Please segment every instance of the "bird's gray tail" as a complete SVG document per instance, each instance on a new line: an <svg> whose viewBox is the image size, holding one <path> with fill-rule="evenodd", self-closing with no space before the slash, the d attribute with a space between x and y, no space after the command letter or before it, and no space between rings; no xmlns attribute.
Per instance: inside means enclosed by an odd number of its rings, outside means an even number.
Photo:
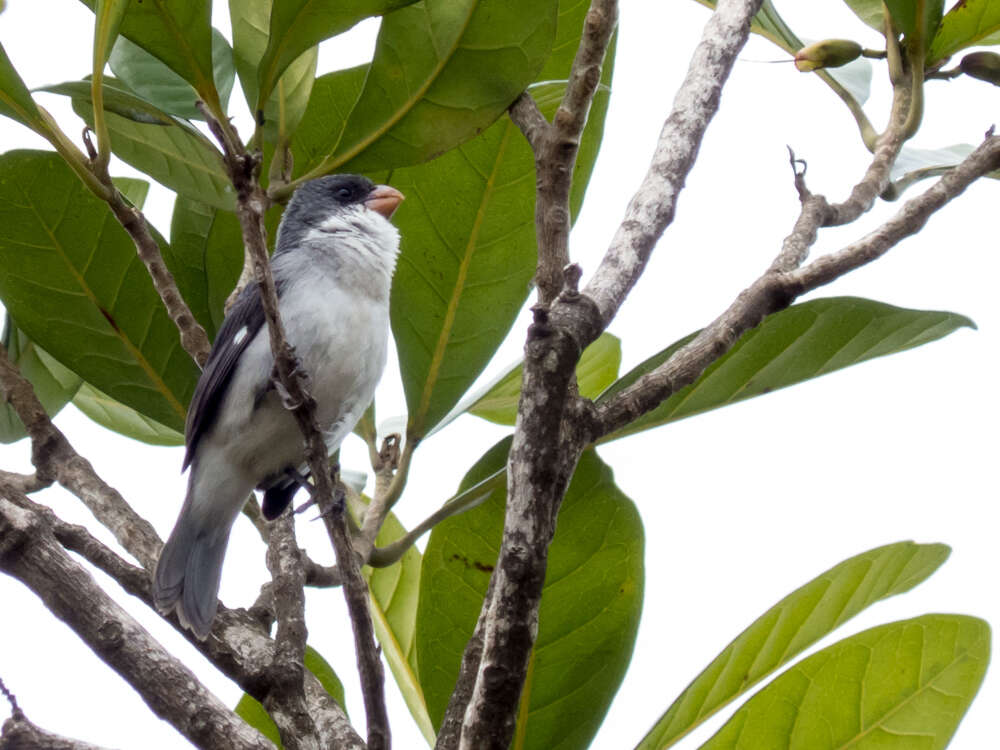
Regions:
<svg viewBox="0 0 1000 750"><path fill-rule="evenodd" d="M217 608L221 575L231 524L203 523L192 510L191 489L189 485L188 495L176 524L159 557L153 579L153 597L155 605L161 613L166 614L175 609L181 624L189 629L202 641L208 636Z"/></svg>

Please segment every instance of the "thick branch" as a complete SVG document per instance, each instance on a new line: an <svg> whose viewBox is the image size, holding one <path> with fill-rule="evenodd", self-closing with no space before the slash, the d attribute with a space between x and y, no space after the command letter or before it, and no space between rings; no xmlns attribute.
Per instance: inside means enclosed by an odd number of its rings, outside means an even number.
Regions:
<svg viewBox="0 0 1000 750"><path fill-rule="evenodd" d="M22 713L18 716L13 716L4 723L0 732L0 750L105 750L92 744L47 732L31 722Z"/></svg>
<svg viewBox="0 0 1000 750"><path fill-rule="evenodd" d="M268 547L267 561L273 582L271 589L277 625L274 656L270 668L270 688L263 705L275 720L285 747L295 750L299 748L320 748L315 726L306 704L304 690L304 658L307 635L305 620L305 601L303 589L305 574L295 536L293 514L285 513L273 524Z"/></svg>
<svg viewBox="0 0 1000 750"><path fill-rule="evenodd" d="M625 217L614 238L608 251L583 293L596 301L604 328L610 322L643 271L655 244L674 217L678 196L691 169L708 125L718 108L722 89L737 56L747 40L751 19L761 5L761 0L720 0L693 55L686 77L674 100L672 110L664 125L649 169L640 187L627 208Z"/></svg>
<svg viewBox="0 0 1000 750"><path fill-rule="evenodd" d="M159 552L161 541L152 525L136 513L116 490L105 483L96 473L90 463L76 452L62 433L52 423L38 399L31 385L10 361L4 348L0 344L0 393L14 408L32 441L32 460L36 468L36 479L41 482L48 482L54 479L84 502L97 519L114 534L119 544L146 568L151 571Z"/></svg>
<svg viewBox="0 0 1000 750"><path fill-rule="evenodd" d="M102 659L134 687L154 713L170 723L196 746L268 749L271 744L245 723L201 685L194 674L172 656L98 586L84 569L66 554L43 518L18 504L0 497L0 569L21 581L40 597L48 609L71 628ZM185 685L185 690L177 690L177 685Z"/></svg>

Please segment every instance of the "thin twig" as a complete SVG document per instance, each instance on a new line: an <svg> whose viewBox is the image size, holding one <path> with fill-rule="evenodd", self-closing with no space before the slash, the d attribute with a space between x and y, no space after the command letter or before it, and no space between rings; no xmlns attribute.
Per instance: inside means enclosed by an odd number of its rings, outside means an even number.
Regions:
<svg viewBox="0 0 1000 750"><path fill-rule="evenodd" d="M695 380L707 366L724 354L746 331L755 326L767 315L786 307L797 297L880 257L906 237L917 233L933 214L964 191L967 186L985 174L1000 167L1000 137L989 136L974 152L924 193L906 202L898 212L875 231L837 252L818 258L808 265L784 272L772 267L739 295L727 310L664 363L597 408L595 439L618 430L659 405L664 399Z"/></svg>

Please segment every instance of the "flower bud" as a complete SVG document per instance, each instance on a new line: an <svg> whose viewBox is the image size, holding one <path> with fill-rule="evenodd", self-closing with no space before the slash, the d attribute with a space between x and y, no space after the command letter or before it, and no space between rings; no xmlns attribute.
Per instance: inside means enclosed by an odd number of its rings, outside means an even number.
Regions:
<svg viewBox="0 0 1000 750"><path fill-rule="evenodd" d="M806 72L824 68L831 68L843 66L857 59L862 53L861 45L851 40L839 39L831 39L813 43L799 50L796 54L794 60L795 66L799 71Z"/></svg>
<svg viewBox="0 0 1000 750"><path fill-rule="evenodd" d="M967 75L1000 86L1000 54L988 51L972 52L964 56L959 65L960 70Z"/></svg>

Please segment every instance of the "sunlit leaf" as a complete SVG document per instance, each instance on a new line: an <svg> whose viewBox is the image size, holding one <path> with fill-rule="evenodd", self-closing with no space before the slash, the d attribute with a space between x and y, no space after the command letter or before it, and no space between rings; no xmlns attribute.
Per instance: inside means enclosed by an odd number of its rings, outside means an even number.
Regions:
<svg viewBox="0 0 1000 750"><path fill-rule="evenodd" d="M584 452L560 510L556 533L550 548L535 645L524 690L513 748L586 748L591 741L625 672L632 650L641 607L643 586L643 529L634 505L615 485L611 471L592 450ZM416 637L421 679L431 718L439 724L455 681L465 643L472 633L498 552L503 526L505 487L500 487L483 505L437 525L428 542L421 575ZM509 438L491 449L463 479L463 488L505 465Z"/></svg>
<svg viewBox="0 0 1000 750"><path fill-rule="evenodd" d="M927 58L930 64L946 59L961 49L978 44L999 44L1000 40L1000 4L994 0L965 0L957 3L944 15L937 33L933 39Z"/></svg>
<svg viewBox="0 0 1000 750"><path fill-rule="evenodd" d="M708 367L695 382L672 395L652 411L607 438L614 439L789 386L877 357L902 351L939 339L962 327L975 327L968 318L953 313L904 309L869 300L848 296L814 300L796 305L767 317L758 327L746 333L729 352ZM663 362L693 338L691 334L640 364L601 395L599 401L605 401Z"/></svg>
<svg viewBox="0 0 1000 750"><path fill-rule="evenodd" d="M762 615L721 652L691 683L660 718L636 750L660 750L671 746L735 698L747 692L762 679L793 659L811 645L874 603L909 590L925 580L941 566L951 550L942 544L919 545L912 542L901 542L870 550L838 564L787 596Z"/></svg>
<svg viewBox="0 0 1000 750"><path fill-rule="evenodd" d="M370 590L370 606L375 631L387 663L411 714L428 743L433 746L435 739L435 733L429 717L418 675L418 666L414 640L422 556L416 547L410 547L399 562L384 568L363 568ZM376 544L382 547L404 536L406 531L393 514L389 514L376 539Z"/></svg>
<svg viewBox="0 0 1000 750"><path fill-rule="evenodd" d="M700 750L739 748L743 750L832 750L836 748L915 748L937 750L946 747L982 682L990 656L990 630L987 622L963 615L927 615L869 629L824 649L792 667L747 702Z"/></svg>
<svg viewBox="0 0 1000 750"><path fill-rule="evenodd" d="M585 350L576 368L576 374L580 395L589 398L594 398L616 380L621 360L621 341L616 337L605 332ZM467 407L469 413L499 424L514 426L523 372L523 364L518 364L507 372Z"/></svg>

